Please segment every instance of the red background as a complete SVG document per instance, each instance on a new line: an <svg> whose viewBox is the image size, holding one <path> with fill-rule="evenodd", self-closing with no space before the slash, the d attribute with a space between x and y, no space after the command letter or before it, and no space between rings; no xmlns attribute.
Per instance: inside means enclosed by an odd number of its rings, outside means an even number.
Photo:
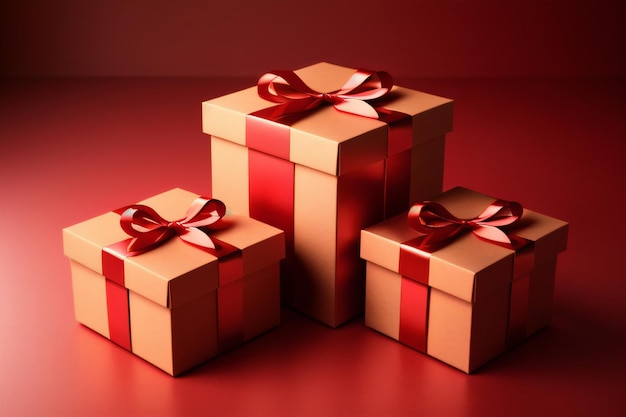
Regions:
<svg viewBox="0 0 626 417"><path fill-rule="evenodd" d="M64 76L257 76L271 68L298 68L321 60L353 67L384 68L397 77L588 76L622 76L626 67L623 57L625 37L623 1L615 0L528 0L518 4L493 0L389 0L319 0L297 4L290 0L259 1L239 0L220 1L186 0L174 2L167 0L4 0L0 6L0 42L3 58L0 75Z"/></svg>
<svg viewBox="0 0 626 417"><path fill-rule="evenodd" d="M293 2L242 2L88 1L5 0L0 6L0 245L0 415L14 416L325 415L624 416L626 276L622 262L626 229L620 218L625 202L625 8L617 1L531 1L516 5L494 1L319 1L309 7ZM559 259L552 325L470 377L364 327L362 316L334 330L284 308L281 327L176 379L165 374L74 322L69 267L62 253L61 228L176 186L210 194L209 140L201 132L200 101L252 85L260 74L272 68L296 68L322 60L350 66L389 70L401 85L456 99L455 126L447 141L445 189L460 184L498 197L520 201L529 208L570 222L569 248Z"/></svg>

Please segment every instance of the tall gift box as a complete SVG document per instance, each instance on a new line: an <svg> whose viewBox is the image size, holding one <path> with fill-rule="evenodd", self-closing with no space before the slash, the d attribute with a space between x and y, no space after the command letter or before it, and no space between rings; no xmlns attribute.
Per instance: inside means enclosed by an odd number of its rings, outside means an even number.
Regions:
<svg viewBox="0 0 626 417"><path fill-rule="evenodd" d="M63 230L64 252L70 259L76 320L173 376L177 375L220 353L230 349L279 324L280 316L279 277L279 262L284 256L284 232L253 219L226 211L223 203L180 189L173 189L131 206L93 218Z"/></svg>
<svg viewBox="0 0 626 417"><path fill-rule="evenodd" d="M285 304L334 327L361 313L364 306L364 265L357 254L360 229L407 209L411 202L440 194L442 186L445 134L451 130L453 104L451 100L393 85L388 73L353 69L326 63L320 63L294 71L277 71L263 75L257 86L203 102L203 132L211 136L212 187L214 193L223 197L237 211L286 231L287 255L282 265L281 295Z"/></svg>
<svg viewBox="0 0 626 417"><path fill-rule="evenodd" d="M504 202L459 186L434 199L434 203L417 204L411 210L362 231L361 255L367 262L365 322L367 326L409 346L469 373L548 324L550 320L557 256L566 246L568 227L567 223L521 207L516 203Z"/></svg>

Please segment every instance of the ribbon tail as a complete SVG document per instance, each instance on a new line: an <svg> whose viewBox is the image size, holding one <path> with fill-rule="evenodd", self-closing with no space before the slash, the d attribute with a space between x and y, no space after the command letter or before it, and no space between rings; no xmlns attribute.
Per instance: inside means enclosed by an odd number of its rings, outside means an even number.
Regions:
<svg viewBox="0 0 626 417"><path fill-rule="evenodd" d="M472 230L474 234L481 238L489 240L506 244L510 244L512 242L509 238L506 233L496 227L490 226L482 225Z"/></svg>
<svg viewBox="0 0 626 417"><path fill-rule="evenodd" d="M333 104L335 108L340 111L353 114L376 119L378 118L378 114L374 108L371 105L364 101L355 99L344 99L340 102Z"/></svg>
<svg viewBox="0 0 626 417"><path fill-rule="evenodd" d="M216 249L215 244L211 238L205 233L199 229L192 227L188 227L185 233L179 235L180 238L186 242L194 245L203 247L211 249Z"/></svg>

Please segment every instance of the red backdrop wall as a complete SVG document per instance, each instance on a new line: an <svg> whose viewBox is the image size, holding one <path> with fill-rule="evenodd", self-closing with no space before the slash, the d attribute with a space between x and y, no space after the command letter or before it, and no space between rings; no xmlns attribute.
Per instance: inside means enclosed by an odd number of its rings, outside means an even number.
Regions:
<svg viewBox="0 0 626 417"><path fill-rule="evenodd" d="M346 0L319 0L304 2L285 0L262 1L148 0L4 0L0 5L0 76L254 76L273 68L295 68L323 60L346 65L388 70L397 77L412 76L462 77L487 76L612 76L625 74L625 8L620 0L530 0L522 2L443 0Z"/></svg>

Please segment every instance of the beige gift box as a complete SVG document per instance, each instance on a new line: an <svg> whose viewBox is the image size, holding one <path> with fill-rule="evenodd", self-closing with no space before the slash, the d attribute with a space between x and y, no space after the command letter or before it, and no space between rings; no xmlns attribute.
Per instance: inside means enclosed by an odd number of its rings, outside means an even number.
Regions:
<svg viewBox="0 0 626 417"><path fill-rule="evenodd" d="M204 133L211 135L212 192L221 196L234 210L278 227L286 232L287 256L282 265L281 296L286 304L333 327L363 312L364 266L358 255L359 234L361 229L408 208L411 202L440 194L442 186L445 134L452 129L452 100L397 86L394 86L381 105L386 109L404 114L402 125L407 139L402 146L390 140L390 125L379 120L337 111L331 106L323 106L297 115L284 124L262 119L254 114L277 104L259 97L256 86L204 102L202 108ZM356 70L327 63L319 63L294 71L306 84L320 92L337 91ZM249 141L259 129L268 129L267 142Z"/></svg>
<svg viewBox="0 0 626 417"><path fill-rule="evenodd" d="M117 343L171 375L177 375L224 351L232 348L280 324L279 263L284 256L284 232L246 216L227 212L210 236L235 247L237 251L223 259L174 237L157 247L138 255L125 257L122 262L124 286L103 276L103 251L130 238L120 227L120 215L113 211L63 229L64 253L70 258L75 314L77 321ZM150 198L140 203L151 207L166 219L181 219L198 195L181 189L174 189Z"/></svg>
<svg viewBox="0 0 626 417"><path fill-rule="evenodd" d="M400 274L400 253L404 245L422 235L409 226L405 213L363 230L361 240L361 255L367 262L365 322L367 326L468 373L472 372L485 363L548 324L550 320L557 256L566 248L568 223L525 209L520 222L510 229L510 233L528 241L525 247L517 251L479 238L471 233L465 233L453 239L442 248L431 253L428 265L428 281L427 285ZM495 199L461 187L457 187L432 200L443 204L452 214L461 219L473 218Z"/></svg>

